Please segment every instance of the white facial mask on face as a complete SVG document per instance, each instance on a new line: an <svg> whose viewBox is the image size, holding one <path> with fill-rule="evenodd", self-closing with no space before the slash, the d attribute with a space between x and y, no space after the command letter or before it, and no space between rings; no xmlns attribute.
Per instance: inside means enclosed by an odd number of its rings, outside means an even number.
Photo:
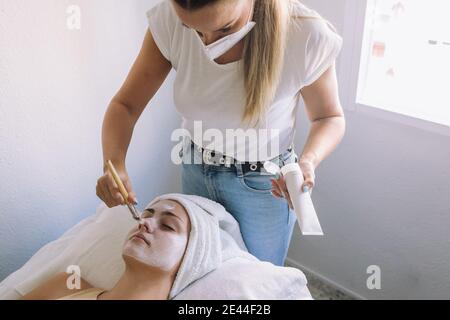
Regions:
<svg viewBox="0 0 450 320"><path fill-rule="evenodd" d="M210 60L214 60L221 56L232 48L250 32L256 24L254 21L250 21L252 17L249 17L249 20L245 26L238 31L222 38L213 43L206 46L200 37L197 32L195 32L200 40L204 50L206 54Z"/></svg>

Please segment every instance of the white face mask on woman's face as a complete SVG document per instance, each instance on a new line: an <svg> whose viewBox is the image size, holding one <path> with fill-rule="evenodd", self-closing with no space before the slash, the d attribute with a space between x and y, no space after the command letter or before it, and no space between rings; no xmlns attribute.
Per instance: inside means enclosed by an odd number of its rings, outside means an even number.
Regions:
<svg viewBox="0 0 450 320"><path fill-rule="evenodd" d="M122 254L126 263L130 257L134 261L138 261L143 265L168 272L174 269L182 260L188 242L190 231L190 224L188 214L182 206L171 201L164 200L158 202L143 212L142 217L144 224L134 228L130 231L124 244ZM165 211L171 211L181 219L178 219L173 216L160 214L156 215L155 212L162 212Z"/></svg>
<svg viewBox="0 0 450 320"><path fill-rule="evenodd" d="M240 30L236 32L226 36L220 39L215 42L208 45L205 45L200 37L197 32L195 32L200 40L204 50L206 54L210 60L214 60L218 58L228 51L232 48L250 32L256 24L254 21L250 21L252 17L249 17L248 21L245 26L240 29Z"/></svg>

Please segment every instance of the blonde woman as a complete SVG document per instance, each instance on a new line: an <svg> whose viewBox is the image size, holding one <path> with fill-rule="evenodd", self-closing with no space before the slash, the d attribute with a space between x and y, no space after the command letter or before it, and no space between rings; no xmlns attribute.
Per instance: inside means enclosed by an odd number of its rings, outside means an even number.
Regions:
<svg viewBox="0 0 450 320"><path fill-rule="evenodd" d="M335 62L342 45L342 40L331 25L318 14L295 0L164 0L146 13L150 24L142 48L123 86L112 100L105 116L103 128L103 151L105 160L112 159L130 193L130 201L137 201L125 167L125 157L135 124L148 103L158 90L172 68L176 70L174 93L176 107L183 118L182 128L189 132L181 154L183 160L182 185L184 193L202 196L221 203L239 222L244 240L249 252L258 258L279 265L284 264L296 219L283 177L273 176L264 170L263 163L268 160L281 165L297 161L302 169L305 181L300 192L311 192L315 185L315 169L339 144L345 132L345 121L338 95ZM302 153L297 155L293 147L298 100L302 97L312 126ZM125 203L107 170L99 179L97 185L97 195L110 207ZM196 131L200 122L203 131L214 129L222 134L223 139L207 139ZM257 132L242 139L226 139L228 130L235 132ZM270 153L272 146L279 146L274 154Z"/></svg>

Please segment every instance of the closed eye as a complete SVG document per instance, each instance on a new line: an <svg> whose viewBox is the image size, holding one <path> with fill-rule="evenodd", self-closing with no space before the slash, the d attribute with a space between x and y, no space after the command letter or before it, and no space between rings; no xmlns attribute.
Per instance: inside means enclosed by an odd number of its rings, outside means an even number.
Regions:
<svg viewBox="0 0 450 320"><path fill-rule="evenodd" d="M171 230L172 231L177 231L168 225L163 224L165 225L162 226L166 227L166 228Z"/></svg>
<svg viewBox="0 0 450 320"><path fill-rule="evenodd" d="M170 232L182 232L180 231L184 228L183 226L184 220L174 213L170 211L162 211L160 214L160 223L159 225L166 230L170 230ZM155 209L151 208L147 208L142 215L142 219L153 218L151 219L156 218L155 215ZM167 224L168 222L173 223L174 223L175 227L171 227L173 226ZM166 217L165 220L162 216Z"/></svg>

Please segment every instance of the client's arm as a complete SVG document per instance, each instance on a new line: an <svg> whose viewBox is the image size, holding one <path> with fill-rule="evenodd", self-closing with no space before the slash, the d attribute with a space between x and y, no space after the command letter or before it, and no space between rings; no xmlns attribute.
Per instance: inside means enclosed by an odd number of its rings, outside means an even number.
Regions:
<svg viewBox="0 0 450 320"><path fill-rule="evenodd" d="M69 295L76 293L80 291L88 289L93 287L89 283L82 279L81 279L80 283L81 289L69 289L66 284L67 280L70 275L64 272L59 273L49 280L25 295L20 300L53 300Z"/></svg>

